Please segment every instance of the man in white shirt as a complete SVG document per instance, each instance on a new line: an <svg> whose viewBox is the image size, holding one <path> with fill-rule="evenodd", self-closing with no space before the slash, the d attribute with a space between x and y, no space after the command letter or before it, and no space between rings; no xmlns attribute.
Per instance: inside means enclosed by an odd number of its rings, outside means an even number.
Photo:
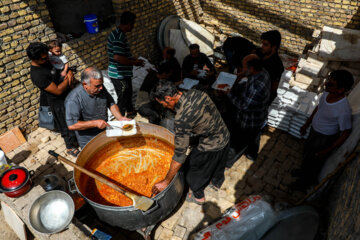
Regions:
<svg viewBox="0 0 360 240"><path fill-rule="evenodd" d="M292 171L292 175L299 179L290 186L294 190L304 191L317 180L317 176L321 169L323 164L332 151L345 142L351 132L352 124L351 119L352 113L350 105L345 94L350 90L354 82L352 74L345 70L336 70L330 74L325 84L325 91L321 97L318 105L314 110L311 116L300 130L303 136L311 123L311 127L310 134L304 146L303 160L301 168Z"/></svg>

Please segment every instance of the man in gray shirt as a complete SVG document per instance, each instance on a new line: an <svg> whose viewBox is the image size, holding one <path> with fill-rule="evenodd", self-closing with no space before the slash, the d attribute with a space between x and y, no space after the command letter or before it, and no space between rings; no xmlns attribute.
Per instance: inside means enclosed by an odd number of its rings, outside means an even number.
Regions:
<svg viewBox="0 0 360 240"><path fill-rule="evenodd" d="M80 147L82 148L94 137L105 129L108 126L107 119L108 121L107 108L110 108L110 110L117 120L130 120L122 116L117 105L115 104L113 99L103 86L103 77L100 71L95 67L91 67L84 70L84 71L81 75L81 85L78 86L69 93L65 101L66 115L66 120L69 130L74 130Z"/></svg>

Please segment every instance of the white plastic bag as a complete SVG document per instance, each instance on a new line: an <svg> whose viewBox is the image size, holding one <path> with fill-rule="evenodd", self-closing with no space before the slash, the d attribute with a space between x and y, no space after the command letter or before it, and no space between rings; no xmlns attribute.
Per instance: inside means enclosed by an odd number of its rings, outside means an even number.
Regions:
<svg viewBox="0 0 360 240"><path fill-rule="evenodd" d="M237 204L226 213L223 218L196 234L195 239L196 240L256 240L261 238L277 221L277 217L270 204L264 201L261 196L251 196Z"/></svg>

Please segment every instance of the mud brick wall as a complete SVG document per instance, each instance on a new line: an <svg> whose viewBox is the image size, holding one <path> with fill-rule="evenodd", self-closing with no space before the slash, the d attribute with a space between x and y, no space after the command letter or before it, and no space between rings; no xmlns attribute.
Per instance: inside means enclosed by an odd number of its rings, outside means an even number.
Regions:
<svg viewBox="0 0 360 240"><path fill-rule="evenodd" d="M0 58L0 135L18 125L25 135L36 129L38 124L39 90L32 84L29 73L30 63L25 51L29 43L36 41L46 42L56 38L52 20L49 13L45 0L1 0L0 5L0 41L1 45ZM113 5L118 16L125 10L133 11L138 17L134 31L129 34L129 40L134 56L143 56L154 62L158 61L161 55L156 42L156 29L160 20L171 14L175 14L196 21L201 21L202 11L198 0L171 1L139 0L135 1L121 0L114 0ZM92 35L86 34L63 45L63 51L70 61L70 66L78 66L78 71L80 72L88 66L96 66L101 69L106 69L108 64L106 47L108 34L114 29L115 25L108 29L103 29L97 34ZM79 78L79 72L75 77Z"/></svg>
<svg viewBox="0 0 360 240"><path fill-rule="evenodd" d="M280 1L274 0L246 0L242 1L234 0L201 0L201 5L204 12L204 21L208 24L212 25L211 28L217 33L219 27L227 34L234 32L241 34L255 43L260 44L260 37L261 33L269 30L276 29L280 31L283 37L282 46L282 50L295 55L301 54L306 44L310 43L312 33L314 29L321 29L324 25L359 29L360 25L360 18L359 11L360 1L352 0L330 0L326 1L296 0L284 0Z"/></svg>

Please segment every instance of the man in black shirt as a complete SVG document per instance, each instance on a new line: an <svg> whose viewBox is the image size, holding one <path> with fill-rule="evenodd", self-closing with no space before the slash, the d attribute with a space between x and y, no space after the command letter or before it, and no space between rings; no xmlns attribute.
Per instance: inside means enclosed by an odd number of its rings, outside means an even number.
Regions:
<svg viewBox="0 0 360 240"><path fill-rule="evenodd" d="M235 37L230 37L226 39L223 45L223 49L227 62L229 66L229 73L233 73L236 67L237 68L241 64L244 57L252 53L255 48L254 44L248 40L242 37L237 36Z"/></svg>
<svg viewBox="0 0 360 240"><path fill-rule="evenodd" d="M69 90L69 87L72 83L74 78L70 70L61 83L60 76L48 60L48 48L45 44L38 42L30 44L26 50L28 56L31 61L31 66L30 73L32 82L40 89L40 106L50 106L54 119L55 124L58 128L65 142L68 154L70 154L76 157L79 152L74 132L68 130L65 120L65 114L64 101Z"/></svg>
<svg viewBox="0 0 360 240"><path fill-rule="evenodd" d="M262 43L261 50L256 53L263 59L263 67L266 69L270 76L271 84L271 92L269 105L274 100L277 95L277 90L281 76L284 70L283 64L278 54L278 50L280 46L281 42L281 35L279 31L275 30L273 30L266 32L262 33L261 38Z"/></svg>
<svg viewBox="0 0 360 240"><path fill-rule="evenodd" d="M215 80L215 73L216 73L214 65L210 62L209 58L203 53L201 53L199 49L199 45L195 44L191 44L189 47L190 53L189 55L185 57L182 67L183 67L183 77L186 78L196 79L200 81L200 84L207 85L211 85Z"/></svg>
<svg viewBox="0 0 360 240"><path fill-rule="evenodd" d="M150 93L153 87L157 85L160 79L168 80L171 81L171 76L173 76L173 71L172 67L170 63L166 62L161 64L156 71L152 71L148 73L141 86L136 99L135 109L139 112L141 116L148 118L150 123L158 124L160 120L160 115L161 109L160 104L155 101L150 100Z"/></svg>
<svg viewBox="0 0 360 240"><path fill-rule="evenodd" d="M173 48L168 47L163 49L163 59L164 59L162 63L168 63L172 70L172 74L169 80L173 82L177 85L179 85L181 82L181 67L179 63L175 57L176 50Z"/></svg>

